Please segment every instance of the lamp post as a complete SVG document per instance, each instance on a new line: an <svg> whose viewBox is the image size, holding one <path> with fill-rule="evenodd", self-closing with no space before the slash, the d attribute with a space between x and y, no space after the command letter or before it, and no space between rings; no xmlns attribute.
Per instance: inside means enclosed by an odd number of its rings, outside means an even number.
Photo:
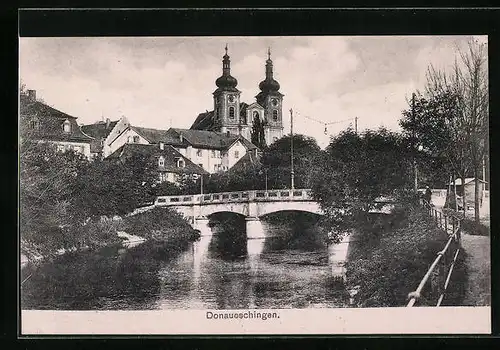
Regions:
<svg viewBox="0 0 500 350"><path fill-rule="evenodd" d="M293 146L293 111L294 110L290 109L291 123L291 135L290 139L291 151L291 189L294 190L294 165Z"/></svg>

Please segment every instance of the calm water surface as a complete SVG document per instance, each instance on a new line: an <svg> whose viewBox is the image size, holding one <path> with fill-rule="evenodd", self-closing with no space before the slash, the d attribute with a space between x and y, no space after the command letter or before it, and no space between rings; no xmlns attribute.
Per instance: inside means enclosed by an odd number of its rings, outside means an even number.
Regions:
<svg viewBox="0 0 500 350"><path fill-rule="evenodd" d="M169 243L147 242L133 248L109 247L96 252L84 252L62 256L57 261L39 267L22 286L21 305L23 309L107 310L120 309L208 309L290 308L331 307L345 307L346 293L333 279L332 266L341 245L325 245L313 225L306 225L307 221L302 217L288 222L264 224L266 239L246 240L244 222L228 224L214 224L212 237L202 237L199 241L180 245Z"/></svg>

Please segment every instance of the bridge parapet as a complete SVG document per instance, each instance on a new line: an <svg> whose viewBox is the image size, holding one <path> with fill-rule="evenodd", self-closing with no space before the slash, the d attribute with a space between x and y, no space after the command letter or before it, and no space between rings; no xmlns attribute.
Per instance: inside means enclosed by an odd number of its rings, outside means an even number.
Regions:
<svg viewBox="0 0 500 350"><path fill-rule="evenodd" d="M172 196L160 196L156 198L154 205L157 206L174 206L185 205L226 203L249 202L295 201L312 201L311 189L295 189L293 190L287 189L281 190L257 190L226 192L206 194Z"/></svg>

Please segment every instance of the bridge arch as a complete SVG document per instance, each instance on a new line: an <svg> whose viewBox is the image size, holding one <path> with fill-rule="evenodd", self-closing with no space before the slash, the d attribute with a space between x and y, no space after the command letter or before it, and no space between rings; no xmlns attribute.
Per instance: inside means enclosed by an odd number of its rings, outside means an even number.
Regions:
<svg viewBox="0 0 500 350"><path fill-rule="evenodd" d="M320 215L324 214L320 207L316 202L308 201L293 201L289 202L269 202L261 206L258 210L258 217L262 217L271 214L280 212L291 211L303 212L315 214Z"/></svg>

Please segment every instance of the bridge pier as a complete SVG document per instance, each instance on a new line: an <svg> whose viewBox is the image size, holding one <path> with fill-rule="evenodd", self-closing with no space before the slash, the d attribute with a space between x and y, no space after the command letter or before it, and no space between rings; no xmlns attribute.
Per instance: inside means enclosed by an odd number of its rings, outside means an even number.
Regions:
<svg viewBox="0 0 500 350"><path fill-rule="evenodd" d="M247 239L252 239L265 238L264 231L261 223L259 218L257 217L246 217L245 219L246 223L246 227Z"/></svg>
<svg viewBox="0 0 500 350"><path fill-rule="evenodd" d="M209 220L207 217L201 216L200 217L196 217L194 221L194 228L199 230L201 236L212 236L212 231L208 224L209 224Z"/></svg>

